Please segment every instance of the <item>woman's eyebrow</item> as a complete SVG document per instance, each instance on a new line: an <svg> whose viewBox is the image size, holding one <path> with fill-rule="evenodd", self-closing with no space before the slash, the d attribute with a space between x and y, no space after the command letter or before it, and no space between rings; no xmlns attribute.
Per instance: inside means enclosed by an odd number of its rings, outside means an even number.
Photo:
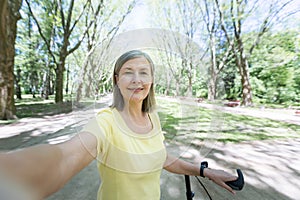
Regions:
<svg viewBox="0 0 300 200"><path fill-rule="evenodd" d="M146 70L146 71L150 70L149 67L144 67L139 70Z"/></svg>
<svg viewBox="0 0 300 200"><path fill-rule="evenodd" d="M141 65L146 67L142 67L138 70L150 70L149 66ZM133 70L133 67L131 66L126 66L122 68L125 70Z"/></svg>
<svg viewBox="0 0 300 200"><path fill-rule="evenodd" d="M134 70L132 68L128 66L129 67L123 67L124 70Z"/></svg>

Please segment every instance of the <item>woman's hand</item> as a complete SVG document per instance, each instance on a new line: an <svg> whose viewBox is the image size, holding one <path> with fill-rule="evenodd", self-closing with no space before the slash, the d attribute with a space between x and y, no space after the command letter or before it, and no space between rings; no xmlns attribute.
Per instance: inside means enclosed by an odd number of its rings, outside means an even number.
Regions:
<svg viewBox="0 0 300 200"><path fill-rule="evenodd" d="M231 181L233 181L237 179L237 177L230 174L222 170L211 169L209 168L205 168L203 174L204 172L204 176L208 178L218 185L224 188L233 194L235 194L235 191L230 187L226 184L226 182Z"/></svg>

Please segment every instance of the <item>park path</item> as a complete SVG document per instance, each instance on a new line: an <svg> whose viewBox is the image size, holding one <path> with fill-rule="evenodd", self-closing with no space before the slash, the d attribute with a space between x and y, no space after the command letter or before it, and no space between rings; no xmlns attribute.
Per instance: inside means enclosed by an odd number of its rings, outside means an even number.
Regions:
<svg viewBox="0 0 300 200"><path fill-rule="evenodd" d="M238 192L234 196L228 192L213 183L207 179L201 179L213 200L295 200L299 199L300 193L300 184L299 180L300 176L300 161L299 157L300 151L300 139L295 140L261 141L248 142L237 144L216 144L207 157L205 158L211 167L221 169L234 173L236 168L242 169L245 180L245 185L242 191ZM61 190L46 200L84 200L95 200L98 187L100 182L98 177L94 174L98 174L95 161L77 175ZM183 175L176 175L163 171L161 178L161 200L185 200L185 184ZM210 200L201 185L197 182L196 178L191 177L191 181L192 189L195 193L194 200ZM201 155L199 155L199 149L190 148L181 155L193 162L201 162Z"/></svg>
<svg viewBox="0 0 300 200"><path fill-rule="evenodd" d="M207 148L209 153L205 158L213 168L225 169L234 172L235 167L243 170L246 183L245 188L234 196L220 188L207 179L201 179L201 180L211 195L213 200L236 199L243 199L248 200L257 199L294 200L299 199L300 193L300 157L300 139L284 139L280 140L254 141L235 144L229 143L225 144L221 143L215 143L213 147L203 143L200 148ZM40 118L24 118L13 124L0 127L1 136L0 141L0 150L7 150L25 147L41 143L51 143L53 144L67 140L75 134L90 115L91 117L95 111L86 110L66 114L62 114ZM96 165L95 161L78 174L62 189L46 200L95 200L100 181L97 174ZM174 175L163 171L161 178L162 200L181 200L185 199L185 193L184 176L180 175ZM256 117L267 118L286 122L299 125L300 117L295 115L287 110L282 111L274 110L257 110L235 107L237 108L226 108L226 112L232 112L238 114L247 114ZM193 162L199 162L204 159L200 154L200 150L192 146L185 148L184 152L177 153ZM196 194L194 200L208 199L203 189L196 179L192 177L192 188ZM110 101L110 96L101 99L104 103ZM200 103L200 106L208 106ZM178 151L183 148L179 147Z"/></svg>

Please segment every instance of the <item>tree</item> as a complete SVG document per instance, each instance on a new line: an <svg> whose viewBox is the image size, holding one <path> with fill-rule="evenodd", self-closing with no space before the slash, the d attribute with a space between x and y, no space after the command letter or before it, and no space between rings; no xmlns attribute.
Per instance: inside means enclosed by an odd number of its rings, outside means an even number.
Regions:
<svg viewBox="0 0 300 200"><path fill-rule="evenodd" d="M31 16L25 4L23 4L22 9L22 19L18 23L18 30L15 47L16 51L15 58L15 80L16 94L18 99L21 99L22 89L26 93L31 93L34 99L42 83L41 77L42 77L41 73L44 66L40 60L45 57L44 52L42 49L43 44L39 40L39 35L33 29L33 21Z"/></svg>
<svg viewBox="0 0 300 200"><path fill-rule="evenodd" d="M80 21L83 17L86 12L91 5L91 1L88 0L84 1L79 14L74 17L75 8L74 4L75 0L72 0L68 3L54 0L52 4L55 12L57 11L56 15L58 15L58 18L55 24L56 28L55 37L56 41L51 44L45 35L45 33L41 27L40 23L38 19L34 13L29 0L25 0L28 6L30 12L37 26L39 33L46 45L48 51L52 58L55 65L55 72L56 76L55 87L55 102L59 103L63 102L63 87L65 67L66 60L69 55L79 48L79 47L86 36L91 26L93 25L94 21L90 20L86 29L82 31L81 37L77 38L74 36L79 34L75 32L80 30L76 29ZM96 7L97 12L96 14L98 15L103 5L103 1L99 1ZM53 15L56 19L57 16ZM53 44L56 42L58 44Z"/></svg>
<svg viewBox="0 0 300 200"><path fill-rule="evenodd" d="M230 0L229 4L224 3L221 5L218 0L215 0L220 17L221 27L227 39L228 44L234 41L233 49L233 53L236 64L241 78L242 94L242 105L247 106L252 105L252 90L250 81L249 68L249 59L253 51L257 46L260 42L262 36L271 28L275 21L277 22L285 17L289 16L289 13L283 16L279 16L289 4L293 2L293 0L288 0L283 2L278 0L274 0L265 5L266 1L263 2L263 3L258 0L251 2L244 0ZM259 21L256 26L252 26L255 28L256 36L252 42L252 44L249 49L250 50L245 49L245 43L248 38L243 37L247 23L244 23L249 16L253 16L257 10L261 5L267 6L266 14L262 17L262 21ZM290 12L291 15L294 12Z"/></svg>
<svg viewBox="0 0 300 200"><path fill-rule="evenodd" d="M14 66L15 46L15 42L17 30L17 22L20 18L20 14L19 11L22 4L22 0L14 0L16 1L8 0L2 0L0 3L0 119L12 119L16 118L15 114L16 112L14 102Z"/></svg>
<svg viewBox="0 0 300 200"><path fill-rule="evenodd" d="M220 30L220 23L218 14L216 6L213 1L204 0L204 6L198 3L199 9L200 7L202 17L208 34L208 48L210 55L209 74L210 74L208 86L208 99L212 101L216 99L217 93L217 82L219 75L222 71L226 64L230 58L230 53L232 49L233 45L233 41L232 41L224 46L222 39L224 38L224 35L221 35Z"/></svg>
<svg viewBox="0 0 300 200"><path fill-rule="evenodd" d="M87 43L86 50L88 53L82 66L80 76L82 78L77 81L76 102L78 102L84 97L91 97L93 92L93 95L97 95L105 90L111 77L111 70L106 65L106 64L110 65L111 60L107 59L108 51L110 45L113 39L118 32L121 25L125 19L135 6L136 4L136 0L132 0L129 4L121 5L120 2L112 3L106 5L106 9L101 11L101 15L98 15L98 11L91 7L91 8L86 16L85 25L87 28L89 19L93 19L95 22L92 27L92 28L88 30L86 39ZM117 4L118 9L115 9ZM78 65L80 65L78 61Z"/></svg>
<svg viewBox="0 0 300 200"><path fill-rule="evenodd" d="M175 80L176 95L179 95L180 90L185 91L184 95L191 96L193 95L193 85L195 81L195 76L197 68L203 57L201 54L202 53L200 48L195 42L198 33L201 25L201 20L199 19L200 11L196 1L178 1L180 0L172 2L166 1L160 1L157 6L157 13L153 14L158 17L155 19L159 26L167 29L172 31L173 34L170 38L169 35L165 36L161 36L163 40L158 40L159 43L163 43L165 47L165 55L163 55L166 59L169 69ZM179 58L179 66L174 67L172 61L172 60L177 58L175 57ZM160 16L162 12L164 16ZM164 21L160 19L166 19Z"/></svg>

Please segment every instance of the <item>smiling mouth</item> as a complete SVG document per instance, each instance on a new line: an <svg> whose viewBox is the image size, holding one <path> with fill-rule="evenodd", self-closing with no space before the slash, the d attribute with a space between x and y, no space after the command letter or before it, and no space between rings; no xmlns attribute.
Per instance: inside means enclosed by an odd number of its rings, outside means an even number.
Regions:
<svg viewBox="0 0 300 200"><path fill-rule="evenodd" d="M130 90L136 92L143 90L145 88L127 88Z"/></svg>

